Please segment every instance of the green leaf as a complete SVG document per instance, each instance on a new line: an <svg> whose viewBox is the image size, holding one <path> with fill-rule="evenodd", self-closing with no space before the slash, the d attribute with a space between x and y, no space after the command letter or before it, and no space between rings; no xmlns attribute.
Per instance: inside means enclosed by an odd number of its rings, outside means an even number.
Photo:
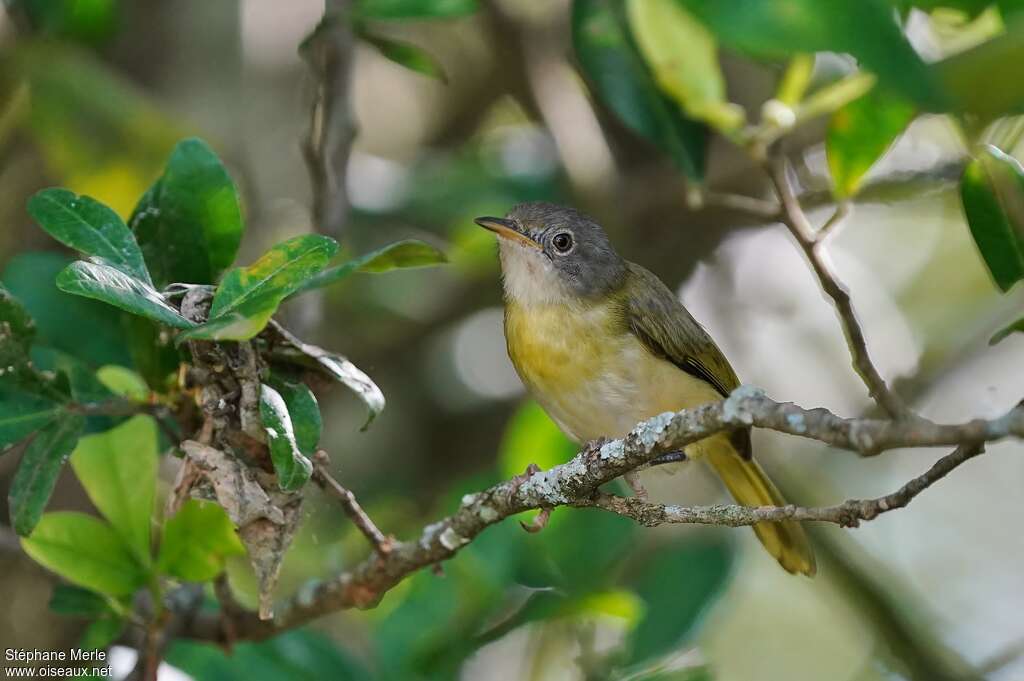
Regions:
<svg viewBox="0 0 1024 681"><path fill-rule="evenodd" d="M451 18L467 15L475 12L478 8L478 0L358 0L354 5L354 16L357 20L364 19L382 20L401 19L428 19Z"/></svg>
<svg viewBox="0 0 1024 681"><path fill-rule="evenodd" d="M693 636L702 617L727 584L732 563L732 549L723 542L707 543L690 540L666 545L644 560L640 572L629 580L630 585L645 603L644 616L629 637L630 663L638 663L665 654Z"/></svg>
<svg viewBox="0 0 1024 681"><path fill-rule="evenodd" d="M101 434L87 436L81 440L71 457L71 465L93 503L108 521L140 563L146 565L150 560L150 529L156 483L157 455L157 427L151 416L137 415L113 429Z"/></svg>
<svg viewBox="0 0 1024 681"><path fill-rule="evenodd" d="M121 322L122 312L100 302L62 292L55 286L55 277L72 261L60 254L49 252L30 252L20 254L11 259L3 273L3 283L22 304L36 323L37 333L36 343L48 346L67 353L95 367L107 364L131 365L131 360L124 343Z"/></svg>
<svg viewBox="0 0 1024 681"><path fill-rule="evenodd" d="M4 286L0 285L0 366L7 366L3 360L10 356L4 348L8 345L19 348L22 353L27 355L36 334L35 324L25 309Z"/></svg>
<svg viewBox="0 0 1024 681"><path fill-rule="evenodd" d="M53 188L40 191L29 200L28 211L44 230L60 242L147 285L152 283L141 252L133 234L117 214L107 206L87 196L79 196L65 189Z"/></svg>
<svg viewBox="0 0 1024 681"><path fill-rule="evenodd" d="M447 83L447 77L443 69L434 57L422 48L414 44L372 34L365 31L360 31L360 37L378 50L384 58L408 69L443 82Z"/></svg>
<svg viewBox="0 0 1024 681"><path fill-rule="evenodd" d="M84 428L84 417L63 411L59 416L39 431L26 447L10 487L9 500L11 523L17 533L22 536L28 536L36 526L51 495L63 465L74 448Z"/></svg>
<svg viewBox="0 0 1024 681"><path fill-rule="evenodd" d="M99 300L126 311L180 329L187 329L195 326L164 301L163 297L149 285L129 276L114 268L101 264L77 261L65 268L57 277L56 282L59 289L64 292Z"/></svg>
<svg viewBox="0 0 1024 681"><path fill-rule="evenodd" d="M182 360L182 356L173 342L172 335L159 325L151 320L124 312L122 322L126 344L130 352L134 368L143 376L148 386L157 392L165 392Z"/></svg>
<svg viewBox="0 0 1024 681"><path fill-rule="evenodd" d="M260 402L260 412L264 427L266 429L271 457L281 490L287 491L299 489L309 480L312 472L312 465L309 459L302 454L297 445L291 419L286 405L281 395L271 387L264 384L261 389Z"/></svg>
<svg viewBox="0 0 1024 681"><path fill-rule="evenodd" d="M218 645L197 642L178 637L167 652L167 662L199 681L279 681L283 679L290 681L370 681L381 677L364 669L356 659L346 653L338 644L322 634L308 630L286 632L260 643L242 642L237 644L228 652Z"/></svg>
<svg viewBox="0 0 1024 681"><path fill-rule="evenodd" d="M96 373L96 377L104 386L115 394L130 400L144 403L150 398L150 391L144 379L137 373L127 368L115 365L109 365L100 368Z"/></svg>
<svg viewBox="0 0 1024 681"><path fill-rule="evenodd" d="M93 617L98 617L111 612L111 607L108 599L94 591L71 585L57 584L54 588L49 603L49 609L53 612L66 616Z"/></svg>
<svg viewBox="0 0 1024 681"><path fill-rule="evenodd" d="M975 242L997 286L1004 291L1009 290L1016 282L1024 277L1024 169L1017 160L993 146L987 144L966 168L961 179L961 198L968 225Z"/></svg>
<svg viewBox="0 0 1024 681"><path fill-rule="evenodd" d="M851 102L834 113L829 123L826 140L827 159L833 181L833 192L838 199L850 198L856 193L864 176L873 164L885 154L914 117L915 109L911 103L876 86L865 95Z"/></svg>
<svg viewBox="0 0 1024 681"><path fill-rule="evenodd" d="M214 282L219 275L234 262L244 229L238 191L219 158L204 141L191 137L178 143L171 154L163 175L143 196L129 221L138 241L157 286L161 288L172 282L207 284Z"/></svg>
<svg viewBox="0 0 1024 681"><path fill-rule="evenodd" d="M1016 332L1024 332L1024 318L1022 318L1005 327L992 336L989 342L990 345L994 345L1000 342L1010 335Z"/></svg>
<svg viewBox="0 0 1024 681"><path fill-rule="evenodd" d="M207 322L179 336L179 339L245 340L254 336L262 330L283 299L296 290L309 278L324 268L338 248L334 239L317 235L302 235L276 245L249 267L232 269L223 279L215 294Z"/></svg>
<svg viewBox="0 0 1024 681"><path fill-rule="evenodd" d="M681 170L693 181L698 182L703 178L708 137L706 127L681 115L678 106L662 94L633 44L624 20L620 0L574 0L572 16L572 32L574 48L582 70L598 98L605 104L633 131L667 153Z"/></svg>
<svg viewBox="0 0 1024 681"><path fill-rule="evenodd" d="M0 387L0 448L19 441L53 421L63 410L63 405L50 399L8 388Z"/></svg>
<svg viewBox="0 0 1024 681"><path fill-rule="evenodd" d="M107 524L94 517L76 512L52 512L44 515L30 537L20 540L24 551L36 561L74 584L106 594L117 596L129 595L146 582L148 575L116 532Z"/></svg>
<svg viewBox="0 0 1024 681"><path fill-rule="evenodd" d="M366 430L372 422L383 410L385 406L385 398L382 392L372 379L346 358L338 354L332 353L311 344L302 343L300 348L303 353L315 359L316 363L335 379L342 383L355 393L366 405L369 411L367 420L361 430Z"/></svg>
<svg viewBox="0 0 1024 681"><path fill-rule="evenodd" d="M280 394L284 401L291 419L294 430L295 439L300 451L307 456L312 457L315 453L321 437L322 429L322 417L316 397L306 384L297 380L288 380L276 374L272 374L269 380L271 386Z"/></svg>
<svg viewBox="0 0 1024 681"><path fill-rule="evenodd" d="M298 290L300 292L336 283L354 273L383 273L398 269L428 267L448 262L447 256L434 246L418 240L401 240L333 267L327 268L304 282Z"/></svg>
<svg viewBox="0 0 1024 681"><path fill-rule="evenodd" d="M719 129L732 130L744 123L744 111L726 101L725 82L718 62L717 47L714 37L677 0L629 0L626 4L630 27L637 44L661 89L677 103L688 117L706 122Z"/></svg>
<svg viewBox="0 0 1024 681"><path fill-rule="evenodd" d="M952 101L951 111L972 114L986 121L1005 115L1024 112L1024 79L1019 78L1019 66L1024 60L1024 42L1019 25L1011 25L1007 32L932 65L932 69Z"/></svg>
<svg viewBox="0 0 1024 681"><path fill-rule="evenodd" d="M864 68L876 74L882 83L929 110L942 110L946 103L934 75L905 38L888 3L881 0L862 0L855 2L840 0L746 0L742 2L723 2L719 0L679 0L712 31L723 45L759 58L780 59L798 54L826 51L848 53L855 57Z"/></svg>
<svg viewBox="0 0 1024 681"><path fill-rule="evenodd" d="M83 650L105 650L120 637L127 625L127 620L119 615L112 614L100 618L90 623L83 633L78 643L78 647Z"/></svg>
<svg viewBox="0 0 1024 681"><path fill-rule="evenodd" d="M189 499L174 516L168 519L164 527L157 563L160 573L190 581L201 582L213 579L223 571L226 556L242 555L245 551L230 519L221 507L213 503Z"/></svg>

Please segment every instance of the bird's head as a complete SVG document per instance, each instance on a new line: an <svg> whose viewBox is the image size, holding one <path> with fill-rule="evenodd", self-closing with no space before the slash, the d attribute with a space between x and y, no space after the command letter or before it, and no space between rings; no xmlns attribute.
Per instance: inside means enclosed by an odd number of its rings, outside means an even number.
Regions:
<svg viewBox="0 0 1024 681"><path fill-rule="evenodd" d="M506 295L509 299L521 304L581 301L603 298L618 288L625 278L626 264L613 248L604 230L592 219L571 208L543 202L518 204L504 218L488 217L477 218L475 223L497 234Z"/></svg>

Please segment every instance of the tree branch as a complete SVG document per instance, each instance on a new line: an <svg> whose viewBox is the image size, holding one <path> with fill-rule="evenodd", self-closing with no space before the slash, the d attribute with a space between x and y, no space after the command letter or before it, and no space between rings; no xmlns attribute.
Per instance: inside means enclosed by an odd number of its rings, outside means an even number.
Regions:
<svg viewBox="0 0 1024 681"><path fill-rule="evenodd" d="M337 237L341 234L347 221L349 206L346 184L346 175L349 154L356 130L350 106L350 93L352 85L352 67L355 38L349 16L351 0L326 0L324 16L319 26L303 45L301 50L315 78L316 89L310 115L309 131L302 147L311 178L313 194L313 218L317 231Z"/></svg>
<svg viewBox="0 0 1024 681"><path fill-rule="evenodd" d="M253 612L234 618L229 627L239 639L260 640L341 609L373 607L388 591L416 570L448 560L488 527L522 511L559 506L600 505L599 487L660 457L717 433L753 426L804 437L869 456L894 448L961 445L956 451L940 460L931 470L891 495L867 502L855 501L826 509L711 507L718 510L673 508L672 515L680 518L689 513L687 521L729 526L748 525L770 519L789 518L849 523L852 517L865 521L887 510L905 505L924 489L979 452L985 442L1024 435L1024 409L1016 406L1000 418L942 425L917 417L897 421L841 418L824 409L804 409L794 404L774 402L758 389L744 385L722 401L674 413L668 412L641 423L624 438L588 447L566 463L533 475L524 482L509 480L478 493L466 495L455 513L424 528L418 539L394 543L389 554L374 553L353 568L301 592L284 606L275 620L261 622ZM199 618L186 633L189 637L223 641L225 628L218 617Z"/></svg>
<svg viewBox="0 0 1024 681"><path fill-rule="evenodd" d="M336 480L329 472L329 459L327 453L320 449L314 457L314 467L313 476L318 485L326 492L338 499L345 513L370 542L376 551L383 555L388 553L392 550L393 539L383 534L363 509L353 493Z"/></svg>
<svg viewBox="0 0 1024 681"><path fill-rule="evenodd" d="M848 290L835 273L819 248L822 239L845 215L847 207L842 203L820 233L816 233L806 216L790 184L784 163L770 159L764 165L782 206L781 220L797 241L811 265L823 290L832 300L841 323L852 357L854 369L866 385L872 398L893 418L904 418L910 416L909 410L900 398L891 391L871 360L864 334L857 316Z"/></svg>
<svg viewBox="0 0 1024 681"><path fill-rule="evenodd" d="M600 492L591 498L575 501L572 506L600 508L634 520L647 527L669 524L708 524L734 527L751 525L755 523L788 520L830 522L845 527L857 527L861 521L869 521L886 512L905 507L919 494L967 461L983 453L984 449L982 445L962 445L938 461L925 473L913 479L896 491L885 496L867 500L852 499L837 505L822 507L801 507L796 505L751 507L734 505L692 506L665 505L646 503L636 498L626 498Z"/></svg>

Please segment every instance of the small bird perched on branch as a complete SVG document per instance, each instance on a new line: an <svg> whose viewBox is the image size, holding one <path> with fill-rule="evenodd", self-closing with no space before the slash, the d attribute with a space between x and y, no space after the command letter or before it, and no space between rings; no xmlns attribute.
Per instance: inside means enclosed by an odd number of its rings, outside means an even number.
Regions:
<svg viewBox="0 0 1024 681"><path fill-rule="evenodd" d="M573 209L547 203L528 203L515 206L505 218L480 217L476 223L498 234L505 296L505 333L509 355L522 381L563 432L577 443L626 435L636 423L667 411L677 411L721 399L739 385L738 378L713 340L664 284L651 272L620 257L598 223ZM752 458L750 432L746 429L711 437L687 448L686 457L707 459L738 503L749 506L787 504L776 487ZM756 524L753 529L768 552L789 572L813 575L817 567L805 530L795 521Z"/></svg>

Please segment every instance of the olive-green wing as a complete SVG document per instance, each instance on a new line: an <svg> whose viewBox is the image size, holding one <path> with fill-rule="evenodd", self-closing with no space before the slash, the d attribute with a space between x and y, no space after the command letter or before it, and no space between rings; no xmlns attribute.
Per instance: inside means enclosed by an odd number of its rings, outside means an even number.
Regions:
<svg viewBox="0 0 1024 681"><path fill-rule="evenodd" d="M637 264L628 263L627 297L625 303L627 322L631 331L652 354L670 362L682 370L710 384L724 397L739 385L739 380L723 354L708 334L657 276ZM750 458L750 445L749 430L736 431L733 437L734 444L744 458Z"/></svg>

